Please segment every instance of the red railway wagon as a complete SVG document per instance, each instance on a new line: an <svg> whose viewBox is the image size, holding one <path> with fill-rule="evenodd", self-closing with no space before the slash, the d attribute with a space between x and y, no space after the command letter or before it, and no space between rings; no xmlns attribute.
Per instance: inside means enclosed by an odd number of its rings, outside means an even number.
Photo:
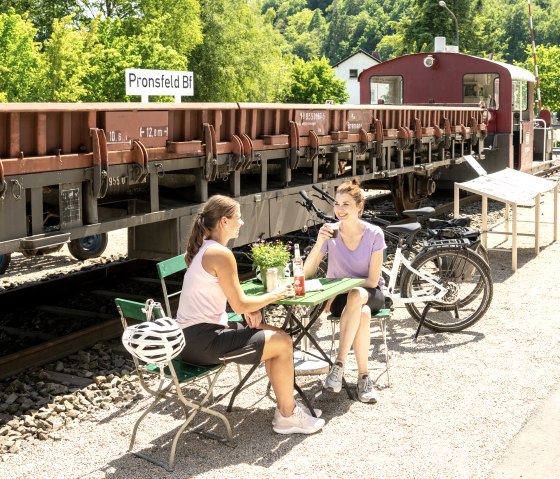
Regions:
<svg viewBox="0 0 560 479"><path fill-rule="evenodd" d="M528 71L517 66L464 54L445 52L434 52L405 55L368 68L360 74L360 103L365 104L463 104L481 104L488 108L487 134L483 152L478 158L489 173L508 167L527 172L548 168L552 160L552 134L549 117L544 110L540 119L535 119L533 110L535 77ZM438 185L451 186L453 181L462 181L474 177L475 173L466 163L439 170L435 177L439 178Z"/></svg>
<svg viewBox="0 0 560 479"><path fill-rule="evenodd" d="M479 154L486 131L487 110L476 105L464 106L346 105L296 105L231 103L211 104L182 103L130 104L0 104L0 274L7 268L11 252L33 255L53 251L68 243L70 251L79 259L100 255L106 245L108 231L129 228L129 256L159 260L182 251L193 219L201 205L211 194L222 193L239 199L246 225L233 247L300 229L307 221L305 210L297 206L298 191L318 184L332 194L339 183L351 176L358 176L365 184L384 183L390 186L399 210L433 192L432 174L440 168L449 166L466 154Z"/></svg>

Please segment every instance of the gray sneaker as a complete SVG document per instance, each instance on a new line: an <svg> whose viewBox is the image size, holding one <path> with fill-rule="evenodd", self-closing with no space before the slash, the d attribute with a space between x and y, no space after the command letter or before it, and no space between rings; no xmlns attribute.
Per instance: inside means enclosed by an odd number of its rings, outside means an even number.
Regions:
<svg viewBox="0 0 560 479"><path fill-rule="evenodd" d="M324 385L324 389L329 389L336 393L340 392L342 388L342 382L344 370L344 366L340 362L336 362L331 368L326 378Z"/></svg>
<svg viewBox="0 0 560 479"><path fill-rule="evenodd" d="M275 415L273 423L273 429L276 433L283 434L292 434L296 433L307 434L311 434L320 430L325 425L325 420L320 418L316 418L307 413L297 401L292 416L287 417L282 416L279 412Z"/></svg>
<svg viewBox="0 0 560 479"><path fill-rule="evenodd" d="M375 392L374 385L368 375L364 375L364 376L358 379L357 390L358 395L358 399L362 402L367 403L377 403L377 397Z"/></svg>

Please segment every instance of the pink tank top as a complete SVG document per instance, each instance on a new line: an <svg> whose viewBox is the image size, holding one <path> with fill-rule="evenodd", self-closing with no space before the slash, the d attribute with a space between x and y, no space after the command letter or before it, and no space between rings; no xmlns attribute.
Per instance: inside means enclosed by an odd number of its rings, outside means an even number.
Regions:
<svg viewBox="0 0 560 479"><path fill-rule="evenodd" d="M212 323L226 326L228 318L226 311L226 307L227 299L219 283L218 278L207 272L202 265L202 258L207 248L215 244L220 244L213 240L205 240L200 249L193 259L185 274L177 314L177 321L182 328L184 328L201 323Z"/></svg>

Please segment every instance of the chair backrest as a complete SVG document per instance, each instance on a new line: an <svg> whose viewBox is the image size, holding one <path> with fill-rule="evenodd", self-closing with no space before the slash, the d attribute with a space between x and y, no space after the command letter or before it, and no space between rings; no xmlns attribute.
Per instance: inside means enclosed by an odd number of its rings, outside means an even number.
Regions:
<svg viewBox="0 0 560 479"><path fill-rule="evenodd" d="M146 312L146 303L143 303L126 299L116 298L115 302L123 323L123 327L127 328L127 320L142 321L148 320ZM154 318L159 318L164 317L164 313L160 304L158 303L154 303L153 314Z"/></svg>
<svg viewBox="0 0 560 479"><path fill-rule="evenodd" d="M168 293L168 286L172 285L171 281L165 280L170 276L182 271L186 271L187 267L185 258L183 254L182 254L157 263L156 265L162 288L166 311L170 317L175 317L174 311L171 312L170 299L181 294L181 283L178 284L178 290Z"/></svg>

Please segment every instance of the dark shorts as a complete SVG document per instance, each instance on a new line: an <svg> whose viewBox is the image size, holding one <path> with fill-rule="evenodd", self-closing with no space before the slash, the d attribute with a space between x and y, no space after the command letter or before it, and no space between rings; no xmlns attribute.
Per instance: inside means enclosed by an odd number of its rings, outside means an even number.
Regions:
<svg viewBox="0 0 560 479"><path fill-rule="evenodd" d="M368 292L368 300L366 304L371 309L372 313L374 313L385 307L385 299L383 294L379 287L373 288L365 287L361 287ZM342 293L344 294L337 295L333 301L330 308L331 314L335 316L340 317L347 303L347 299L348 293Z"/></svg>
<svg viewBox="0 0 560 479"><path fill-rule="evenodd" d="M260 364L265 342L265 334L263 330L249 328L240 322L228 322L228 327L209 323L203 323L188 327L183 330L185 335L186 345L181 354L182 359L191 364L200 365L212 365L224 362L233 362L243 364Z"/></svg>

